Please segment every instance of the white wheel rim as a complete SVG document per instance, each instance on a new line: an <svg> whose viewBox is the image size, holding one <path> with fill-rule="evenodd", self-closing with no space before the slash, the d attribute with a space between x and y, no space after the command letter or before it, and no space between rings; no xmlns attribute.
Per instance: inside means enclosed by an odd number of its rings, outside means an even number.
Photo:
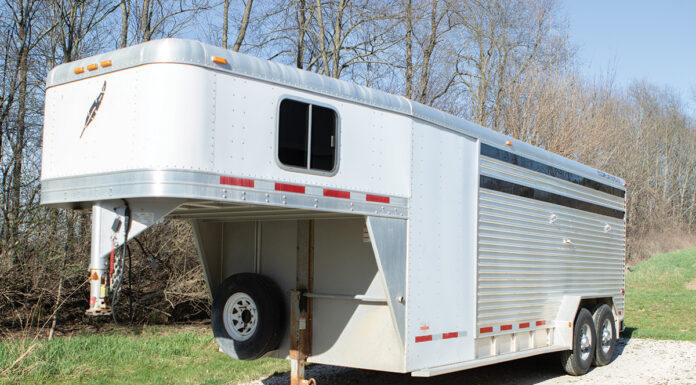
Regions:
<svg viewBox="0 0 696 385"><path fill-rule="evenodd" d="M252 298L245 293L237 292L228 298L225 304L223 312L223 324L228 334L235 340L240 341L244 341L250 338L254 333L258 324L258 313L256 305Z"/></svg>
<svg viewBox="0 0 696 385"><path fill-rule="evenodd" d="M611 348L613 336L612 327L611 323L609 319L605 319L602 324L601 335L601 348L604 354L608 353Z"/></svg>
<svg viewBox="0 0 696 385"><path fill-rule="evenodd" d="M580 357L583 361L587 360L590 355L591 351L592 341L592 335L589 324L584 324L581 329L580 342Z"/></svg>

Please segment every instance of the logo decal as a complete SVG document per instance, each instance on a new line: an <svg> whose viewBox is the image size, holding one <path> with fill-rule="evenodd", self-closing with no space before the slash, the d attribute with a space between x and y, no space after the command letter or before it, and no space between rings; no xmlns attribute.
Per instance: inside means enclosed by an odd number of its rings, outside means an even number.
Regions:
<svg viewBox="0 0 696 385"><path fill-rule="evenodd" d="M106 81L104 81L101 91L91 106L89 110L85 120L85 124L79 138L83 138L82 137L86 129L94 119L103 99L106 87Z"/></svg>

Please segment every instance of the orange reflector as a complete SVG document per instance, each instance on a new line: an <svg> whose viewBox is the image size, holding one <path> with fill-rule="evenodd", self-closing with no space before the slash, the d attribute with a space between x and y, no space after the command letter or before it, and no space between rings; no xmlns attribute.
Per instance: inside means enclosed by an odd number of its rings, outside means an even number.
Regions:
<svg viewBox="0 0 696 385"><path fill-rule="evenodd" d="M84 72L84 68L82 67L78 67L74 69L74 73L76 74L80 74Z"/></svg>
<svg viewBox="0 0 696 385"><path fill-rule="evenodd" d="M112 64L111 60L105 60L107 61L103 61L100 63L102 67L108 67L112 65Z"/></svg>
<svg viewBox="0 0 696 385"><path fill-rule="evenodd" d="M572 323L570 322L568 322L568 327L572 327Z"/></svg>
<svg viewBox="0 0 696 385"><path fill-rule="evenodd" d="M219 57L215 56L212 56L212 61L217 64L223 64L221 65L227 64L227 60L224 58Z"/></svg>
<svg viewBox="0 0 696 385"><path fill-rule="evenodd" d="M89 71L93 71L97 69L98 69L98 65L96 64L91 64L87 66L87 68Z"/></svg>
<svg viewBox="0 0 696 385"><path fill-rule="evenodd" d="M513 142L509 141L507 141L504 143L508 146L512 146L513 144Z"/></svg>

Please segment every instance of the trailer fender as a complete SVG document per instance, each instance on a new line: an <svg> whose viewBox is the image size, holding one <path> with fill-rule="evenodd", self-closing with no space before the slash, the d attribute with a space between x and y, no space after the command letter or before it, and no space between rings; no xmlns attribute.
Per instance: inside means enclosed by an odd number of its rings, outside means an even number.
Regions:
<svg viewBox="0 0 696 385"><path fill-rule="evenodd" d="M407 221L402 219L367 216L366 221L371 243L383 283L387 290L387 297L393 320L403 344L405 329L406 256L407 234Z"/></svg>
<svg viewBox="0 0 696 385"><path fill-rule="evenodd" d="M554 340L556 345L567 347L569 349L573 349L573 325L578 309L581 300L581 296L568 295L564 295L561 301L555 322Z"/></svg>

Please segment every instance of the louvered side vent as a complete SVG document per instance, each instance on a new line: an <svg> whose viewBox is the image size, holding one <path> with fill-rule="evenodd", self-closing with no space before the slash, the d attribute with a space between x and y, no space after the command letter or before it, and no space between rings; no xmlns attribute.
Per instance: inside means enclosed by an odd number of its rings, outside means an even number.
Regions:
<svg viewBox="0 0 696 385"><path fill-rule="evenodd" d="M477 297L477 331L516 332L521 325L534 325L539 320L554 321L563 294L603 297L615 297L616 311L623 311L623 298L620 294L624 279L625 223L623 219L547 202L518 194L487 188L483 182L479 197L479 246ZM623 198L482 156L481 161L482 181L487 177L537 189L553 194L595 204L615 210L624 211Z"/></svg>

